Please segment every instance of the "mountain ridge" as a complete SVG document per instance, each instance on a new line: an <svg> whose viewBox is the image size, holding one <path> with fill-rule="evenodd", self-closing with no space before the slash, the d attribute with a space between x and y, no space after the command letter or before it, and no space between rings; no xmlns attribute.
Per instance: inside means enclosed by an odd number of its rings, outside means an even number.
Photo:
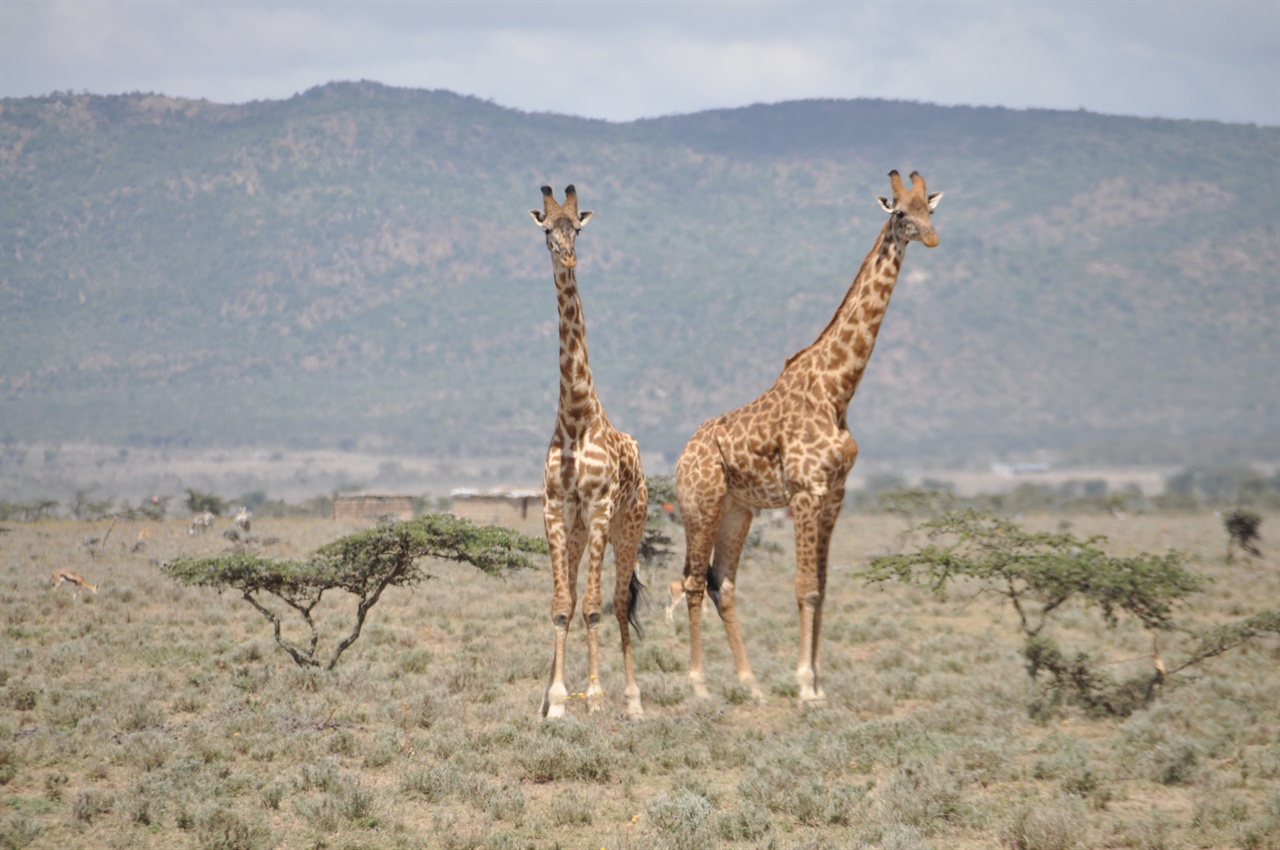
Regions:
<svg viewBox="0 0 1280 850"><path fill-rule="evenodd" d="M544 246L527 216L541 185L573 183L596 217L580 239L580 275L593 369L605 408L649 453L671 462L698 423L757 396L827 322L883 222L873 196L888 193L887 170L919 171L944 198L936 221L942 245L910 250L864 383L849 412L865 457L983 458L1038 451L1067 456L1105 445L1235 443L1242 460L1280 458L1278 209L1280 130L1243 125L864 100L799 101L617 123L511 110L478 98L361 83L323 85L290 99L226 106L154 95L61 95L0 102L0 439L187 446L369 444L440 455L542 452L555 413L555 303Z"/></svg>

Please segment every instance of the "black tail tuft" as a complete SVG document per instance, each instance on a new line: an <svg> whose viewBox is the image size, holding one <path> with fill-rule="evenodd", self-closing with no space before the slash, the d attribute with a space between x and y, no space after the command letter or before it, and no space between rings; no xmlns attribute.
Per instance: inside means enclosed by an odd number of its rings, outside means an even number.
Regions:
<svg viewBox="0 0 1280 850"><path fill-rule="evenodd" d="M641 597L644 593L645 585L640 581L638 570L633 572L629 586L629 599L627 609L627 615L629 623L636 633L638 638L643 638L643 628L638 617L638 613Z"/></svg>
<svg viewBox="0 0 1280 850"><path fill-rule="evenodd" d="M708 569L706 575L706 592L716 606L717 614L721 614L721 582L720 577L716 574L714 569Z"/></svg>

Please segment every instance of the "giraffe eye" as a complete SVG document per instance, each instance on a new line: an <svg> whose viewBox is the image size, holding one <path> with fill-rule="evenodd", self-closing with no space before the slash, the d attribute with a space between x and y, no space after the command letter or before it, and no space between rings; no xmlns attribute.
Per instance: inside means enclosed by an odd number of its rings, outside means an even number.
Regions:
<svg viewBox="0 0 1280 850"><path fill-rule="evenodd" d="M904 218L905 218L905 212L901 210L897 210L899 211L896 211L896 217L900 220Z"/></svg>

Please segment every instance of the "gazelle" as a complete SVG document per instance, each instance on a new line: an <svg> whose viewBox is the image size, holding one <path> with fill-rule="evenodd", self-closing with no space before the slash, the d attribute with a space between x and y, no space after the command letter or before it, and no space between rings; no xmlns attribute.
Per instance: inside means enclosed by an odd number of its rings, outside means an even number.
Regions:
<svg viewBox="0 0 1280 850"><path fill-rule="evenodd" d="M212 527L214 519L214 513L205 511L193 517L190 527L187 532L189 536L194 536L205 533Z"/></svg>
<svg viewBox="0 0 1280 850"><path fill-rule="evenodd" d="M667 622L674 627L674 612L677 605L685 599L685 592L682 581L676 580L669 583L669 591L671 599L671 604L665 608L665 614ZM703 597L702 606L702 611L705 615L709 610L709 595Z"/></svg>
<svg viewBox="0 0 1280 850"><path fill-rule="evenodd" d="M52 574L55 590L65 582L70 583L73 587L73 599L77 599L79 591L82 587L88 590L96 595L97 584L90 584L84 576L74 571L64 569L54 570Z"/></svg>
<svg viewBox="0 0 1280 850"><path fill-rule="evenodd" d="M242 533L248 534L250 530L252 514L246 506L241 506L235 518L235 523Z"/></svg>

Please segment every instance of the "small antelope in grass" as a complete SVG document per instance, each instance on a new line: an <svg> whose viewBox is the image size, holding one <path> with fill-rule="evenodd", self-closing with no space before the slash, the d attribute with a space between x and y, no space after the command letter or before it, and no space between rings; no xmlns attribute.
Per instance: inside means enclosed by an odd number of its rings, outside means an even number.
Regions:
<svg viewBox="0 0 1280 850"><path fill-rule="evenodd" d="M685 592L682 581L676 580L669 583L669 591L671 599L671 604L665 608L665 614L667 622L674 627L674 612L678 604L685 599ZM705 614L709 612L709 599L710 593L708 596L704 596L702 604L702 612Z"/></svg>
<svg viewBox="0 0 1280 850"><path fill-rule="evenodd" d="M252 514L246 506L241 506L235 518L235 524L243 533L248 534L250 530Z"/></svg>
<svg viewBox="0 0 1280 850"><path fill-rule="evenodd" d="M188 536L194 536L205 533L212 527L214 520L214 514L209 511L204 511L193 518L188 530Z"/></svg>
<svg viewBox="0 0 1280 850"><path fill-rule="evenodd" d="M72 584L73 590L73 599L78 599L78 594L81 588L84 588L95 594L97 590L97 584L92 584L82 575L73 571L64 569L60 569L52 572L55 590L65 582Z"/></svg>

